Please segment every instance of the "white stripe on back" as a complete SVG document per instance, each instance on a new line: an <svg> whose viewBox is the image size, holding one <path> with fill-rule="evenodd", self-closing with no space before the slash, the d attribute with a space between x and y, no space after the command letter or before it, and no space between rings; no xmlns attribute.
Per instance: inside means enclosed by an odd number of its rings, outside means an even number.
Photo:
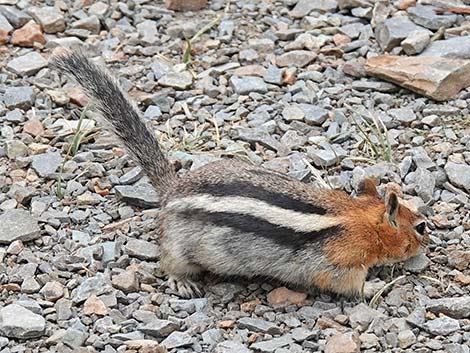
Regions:
<svg viewBox="0 0 470 353"><path fill-rule="evenodd" d="M303 213L271 205L269 203L252 198L236 196L231 196L217 197L209 195L198 195L180 198L170 201L165 208L178 210L193 209L201 209L210 213L222 212L247 215L263 219L275 225L286 227L298 232L307 232L320 231L340 224L339 218L311 213Z"/></svg>

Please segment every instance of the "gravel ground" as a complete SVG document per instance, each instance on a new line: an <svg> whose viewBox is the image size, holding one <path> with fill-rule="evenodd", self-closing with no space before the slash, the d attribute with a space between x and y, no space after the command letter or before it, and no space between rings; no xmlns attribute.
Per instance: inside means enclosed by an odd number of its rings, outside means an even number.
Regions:
<svg viewBox="0 0 470 353"><path fill-rule="evenodd" d="M327 0L231 0L214 0L201 12L176 13L165 9L161 1L131 0L121 2L0 0L0 67L0 352L216 352L221 353L270 352L437 352L468 353L470 341L470 155L469 90L463 90L452 100L440 102L366 75L365 61L386 51L399 55L432 55L451 60L470 60L470 17L457 14L436 15L430 6L405 7L411 1ZM182 174L217 158L237 158L292 175L310 184L326 184L352 192L361 178L371 176L401 185L405 198L428 214L432 240L426 252L404 264L374 269L369 276L381 286L396 279L374 303L285 288L279 283L215 278L209 275L204 278L205 297L183 301L172 293L159 269L159 247L154 221L160 201L143 174L123 151L119 142L103 126L100 118L75 86L47 68L47 59L56 46L82 49L112 72L152 126ZM380 119L387 128L391 148L381 142L384 135L367 126ZM203 33L191 42L190 63L183 64L186 41L202 29ZM426 0L425 4L463 6L459 0Z"/></svg>

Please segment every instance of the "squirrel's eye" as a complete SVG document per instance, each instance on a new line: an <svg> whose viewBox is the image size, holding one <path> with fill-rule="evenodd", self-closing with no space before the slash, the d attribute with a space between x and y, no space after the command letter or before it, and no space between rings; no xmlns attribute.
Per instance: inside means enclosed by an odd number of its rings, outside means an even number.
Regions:
<svg viewBox="0 0 470 353"><path fill-rule="evenodd" d="M423 235L424 235L426 228L426 223L424 222L423 222L419 223L419 224L415 226L415 230L418 234Z"/></svg>

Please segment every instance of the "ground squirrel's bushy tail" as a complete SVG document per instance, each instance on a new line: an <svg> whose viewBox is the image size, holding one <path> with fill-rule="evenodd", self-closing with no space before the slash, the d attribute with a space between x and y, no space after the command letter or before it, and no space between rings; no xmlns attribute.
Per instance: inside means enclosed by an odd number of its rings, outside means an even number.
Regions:
<svg viewBox="0 0 470 353"><path fill-rule="evenodd" d="M171 186L174 180L174 172L173 168L160 146L154 134L148 129L136 110L120 89L117 84L110 76L80 53L63 50L53 56L50 63L51 67L69 75L83 88L86 94L96 102L97 109L112 126L114 131L122 140L127 150L148 176L152 184L160 194L165 193Z"/></svg>

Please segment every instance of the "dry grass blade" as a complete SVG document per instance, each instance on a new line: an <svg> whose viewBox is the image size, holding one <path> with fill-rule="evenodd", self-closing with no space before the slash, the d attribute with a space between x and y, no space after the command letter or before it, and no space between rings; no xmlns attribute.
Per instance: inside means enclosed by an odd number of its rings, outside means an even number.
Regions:
<svg viewBox="0 0 470 353"><path fill-rule="evenodd" d="M183 56L183 63L187 63L190 61L191 57L192 43L193 43L203 34L208 31L214 26L221 20L223 16L222 15L218 15L215 19L199 30L193 37L189 39L185 38L186 46Z"/></svg>
<svg viewBox="0 0 470 353"><path fill-rule="evenodd" d="M317 169L310 163L304 158L303 159L304 163L308 166L316 182L317 181L319 183L320 187L327 189L333 189L332 185L328 181L324 179L318 169Z"/></svg>
<svg viewBox="0 0 470 353"><path fill-rule="evenodd" d="M355 114L350 118L359 131L365 144L371 149L376 159L380 158L388 162L392 162L393 160L391 145L388 136L388 131L382 120L370 112L369 113L369 119L373 122L371 123L365 118L363 114L359 112L355 109L348 105L344 105ZM360 121L356 120L356 116L360 117ZM375 139L378 143L374 142Z"/></svg>
<svg viewBox="0 0 470 353"><path fill-rule="evenodd" d="M394 284L403 279L407 276L406 275L402 275L398 277L385 285L376 293L370 301L369 303L369 307L371 307L376 306L377 302L382 295L387 289L391 288Z"/></svg>

